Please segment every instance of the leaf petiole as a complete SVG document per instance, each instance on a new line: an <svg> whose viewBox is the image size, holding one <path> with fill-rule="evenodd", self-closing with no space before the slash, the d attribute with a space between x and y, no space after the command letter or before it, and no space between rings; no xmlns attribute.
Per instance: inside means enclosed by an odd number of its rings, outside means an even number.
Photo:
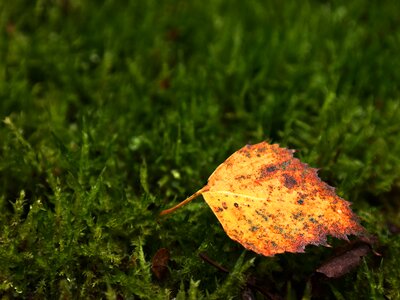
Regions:
<svg viewBox="0 0 400 300"><path fill-rule="evenodd" d="M204 192L208 190L207 184L206 186L196 192L192 195L190 196L186 199L175 206L171 208L161 211L160 216L161 216L172 213L173 212L179 208L183 206L191 201L197 197Z"/></svg>

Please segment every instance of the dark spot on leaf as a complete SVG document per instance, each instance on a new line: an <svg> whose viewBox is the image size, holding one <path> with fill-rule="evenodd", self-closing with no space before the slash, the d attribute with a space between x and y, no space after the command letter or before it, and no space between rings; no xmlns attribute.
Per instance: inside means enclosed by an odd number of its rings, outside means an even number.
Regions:
<svg viewBox="0 0 400 300"><path fill-rule="evenodd" d="M263 152L267 151L267 148L265 147L259 147L257 150L257 152Z"/></svg>
<svg viewBox="0 0 400 300"><path fill-rule="evenodd" d="M299 219L301 220L303 219L303 215L304 215L302 211L298 211L300 212L293 213L292 215L295 220Z"/></svg>
<svg viewBox="0 0 400 300"><path fill-rule="evenodd" d="M251 158L251 153L248 151L244 150L243 153L247 158Z"/></svg>
<svg viewBox="0 0 400 300"><path fill-rule="evenodd" d="M250 175L242 175L244 174L236 176L235 175L235 180L243 180L251 178L250 177Z"/></svg>
<svg viewBox="0 0 400 300"><path fill-rule="evenodd" d="M284 183L285 187L289 188L290 189L294 187L296 184L297 186L297 182L293 176L287 174L283 174L284 178Z"/></svg>
<svg viewBox="0 0 400 300"><path fill-rule="evenodd" d="M312 217L308 219L310 220L309 221L315 224L316 223L318 222Z"/></svg>
<svg viewBox="0 0 400 300"><path fill-rule="evenodd" d="M257 210L255 212L259 215L266 221L270 220L269 219L267 216Z"/></svg>
<svg viewBox="0 0 400 300"><path fill-rule="evenodd" d="M237 209L239 207L238 203L234 203L234 205Z"/></svg>
<svg viewBox="0 0 400 300"><path fill-rule="evenodd" d="M273 229L279 232L279 233L283 233L284 229L281 227L275 225L273 228L275 228Z"/></svg>
<svg viewBox="0 0 400 300"><path fill-rule="evenodd" d="M286 161L282 163L281 162L280 168L284 170L285 170L290 163L290 160L289 160L287 161Z"/></svg>
<svg viewBox="0 0 400 300"><path fill-rule="evenodd" d="M301 205L304 204L304 199L301 199L297 200L297 203Z"/></svg>
<svg viewBox="0 0 400 300"><path fill-rule="evenodd" d="M254 232L258 230L260 228L256 226L252 226L250 229L251 232Z"/></svg>
<svg viewBox="0 0 400 300"><path fill-rule="evenodd" d="M217 212L220 212L224 210L220 207L218 207L214 210Z"/></svg>
<svg viewBox="0 0 400 300"><path fill-rule="evenodd" d="M264 166L260 168L260 174L259 179L262 179L268 176L270 176L271 173L277 170L277 167L274 165L266 165L268 166Z"/></svg>
<svg viewBox="0 0 400 300"><path fill-rule="evenodd" d="M226 203L227 202L222 202L222 207L225 209L229 208L228 207Z"/></svg>

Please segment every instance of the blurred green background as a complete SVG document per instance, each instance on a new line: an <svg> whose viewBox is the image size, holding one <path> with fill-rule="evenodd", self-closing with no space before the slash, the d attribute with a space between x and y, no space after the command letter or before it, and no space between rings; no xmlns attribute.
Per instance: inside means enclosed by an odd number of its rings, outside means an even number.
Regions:
<svg viewBox="0 0 400 300"><path fill-rule="evenodd" d="M193 1L92 1L56 0L26 1L0 1L0 140L0 294L2 298L59 299L239 299L247 294L256 299L362 298L400 299L400 273L399 202L400 192L400 70L400 2L396 1ZM367 256L357 269L337 280L314 280L316 268L346 242L331 239L332 248L308 246L306 254L286 254L265 258L248 251L227 237L209 208L201 198L167 218L159 219L158 212L182 200L204 185L211 172L232 153L247 143L257 143L264 140L298 150L297 157L320 170L320 177L336 188L339 195L351 202L362 223L378 240L376 248L382 257ZM167 274L160 279L151 270L152 259L159 248L167 248L170 254ZM226 275L199 258L200 251L232 271ZM247 283L256 276L265 293L251 289Z"/></svg>

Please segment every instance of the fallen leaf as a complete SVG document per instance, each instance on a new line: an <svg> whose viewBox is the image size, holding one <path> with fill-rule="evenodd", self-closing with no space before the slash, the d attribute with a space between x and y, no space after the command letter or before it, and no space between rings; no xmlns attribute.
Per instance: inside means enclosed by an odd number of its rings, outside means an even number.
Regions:
<svg viewBox="0 0 400 300"><path fill-rule="evenodd" d="M347 249L347 250L330 259L322 265L316 270L319 273L321 273L330 278L338 278L350 272L360 264L362 258L371 252L371 246L365 243L361 242L360 243L353 245L351 249Z"/></svg>
<svg viewBox="0 0 400 300"><path fill-rule="evenodd" d="M164 248L160 248L154 255L152 260L152 264L151 268L154 274L159 280L163 280L167 274L168 272L168 262L170 258L170 255L168 249Z"/></svg>
<svg viewBox="0 0 400 300"><path fill-rule="evenodd" d="M298 159L293 157L294 150L281 148L276 144L271 145L265 142L257 144L245 146L233 154L215 170L208 180L207 185L173 208L162 211L161 216L170 213L189 202L201 194L220 222L228 236L241 244L247 249L266 256L272 256L278 253L289 252L304 252L305 246L311 244L328 246L325 237L329 235L346 240L349 234L359 235L365 232L350 208L350 203L337 196L333 188L320 180L316 170L303 163Z"/></svg>

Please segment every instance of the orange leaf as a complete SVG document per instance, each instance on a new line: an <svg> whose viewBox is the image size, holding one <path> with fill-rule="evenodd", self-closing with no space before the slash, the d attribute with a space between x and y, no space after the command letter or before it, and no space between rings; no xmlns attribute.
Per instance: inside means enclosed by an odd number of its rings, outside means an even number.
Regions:
<svg viewBox="0 0 400 300"><path fill-rule="evenodd" d="M233 154L212 173L206 186L173 208L162 211L161 215L168 214L202 194L205 200L219 220L228 236L248 249L266 256L272 256L278 253L289 252L303 252L306 245L310 244L327 246L326 239L327 234L345 240L349 234L359 235L365 232L350 208L350 203L336 195L334 189L320 180L317 174L317 170L309 167L298 159L293 157L294 150L283 149L276 144L272 145L264 142L254 145L247 145Z"/></svg>

